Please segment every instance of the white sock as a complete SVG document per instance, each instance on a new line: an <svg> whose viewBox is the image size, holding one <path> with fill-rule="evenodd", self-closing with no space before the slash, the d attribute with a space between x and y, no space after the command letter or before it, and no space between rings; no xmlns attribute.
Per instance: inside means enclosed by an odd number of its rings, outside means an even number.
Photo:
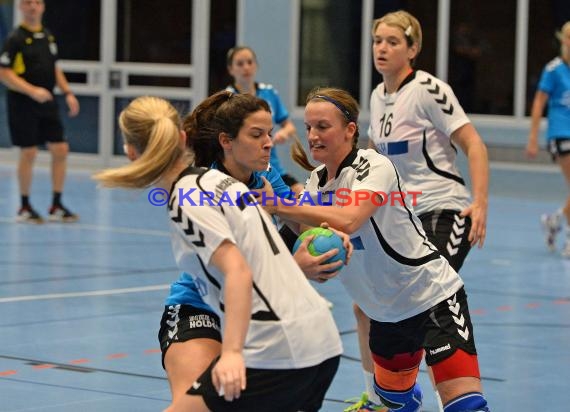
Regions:
<svg viewBox="0 0 570 412"><path fill-rule="evenodd" d="M379 396L375 393L374 388L374 374L365 370L363 370L363 374L364 378L366 391L368 395L369 400L375 404L380 405L381 403Z"/></svg>
<svg viewBox="0 0 570 412"><path fill-rule="evenodd" d="M557 226L561 227L563 223L564 217L563 209L561 208L557 210L551 215L552 220L555 224Z"/></svg>
<svg viewBox="0 0 570 412"><path fill-rule="evenodd" d="M438 391L436 390L434 391L438 406L438 411L440 412L444 412L443 404L442 403L441 398Z"/></svg>

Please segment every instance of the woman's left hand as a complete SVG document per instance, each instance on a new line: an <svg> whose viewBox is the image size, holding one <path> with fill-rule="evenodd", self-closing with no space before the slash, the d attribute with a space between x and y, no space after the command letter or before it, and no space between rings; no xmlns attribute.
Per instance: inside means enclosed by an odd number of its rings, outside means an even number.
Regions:
<svg viewBox="0 0 570 412"><path fill-rule="evenodd" d="M485 240L486 234L487 205L476 201L474 202L468 207L461 212L460 216L463 217L469 216L471 219L471 228L468 239L472 247L478 244L478 248L482 248Z"/></svg>
<svg viewBox="0 0 570 412"><path fill-rule="evenodd" d="M320 226L321 227L326 228L334 232L339 236L341 237L343 241L343 245L346 251L346 259L345 264L346 266L349 262L354 248L352 243L350 240L350 236L346 233L333 228L327 223L329 222L322 222Z"/></svg>

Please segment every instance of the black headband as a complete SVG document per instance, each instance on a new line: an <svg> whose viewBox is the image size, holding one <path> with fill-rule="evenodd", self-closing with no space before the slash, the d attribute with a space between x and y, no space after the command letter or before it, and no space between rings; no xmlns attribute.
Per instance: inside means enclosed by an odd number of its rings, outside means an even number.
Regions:
<svg viewBox="0 0 570 412"><path fill-rule="evenodd" d="M319 94L312 96L311 100L318 98L322 99L331 103L337 107L343 114L348 121L351 122L356 122L356 121L352 116L346 107L341 103L335 99L324 95L317 95Z"/></svg>

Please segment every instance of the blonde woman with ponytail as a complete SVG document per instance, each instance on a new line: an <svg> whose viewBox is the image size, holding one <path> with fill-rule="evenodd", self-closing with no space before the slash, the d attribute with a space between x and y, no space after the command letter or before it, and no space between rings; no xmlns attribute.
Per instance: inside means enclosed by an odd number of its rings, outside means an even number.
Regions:
<svg viewBox="0 0 570 412"><path fill-rule="evenodd" d="M119 168L106 170L96 174L94 178L106 187L136 189L158 186L164 187L164 183L173 179L172 174L187 167L191 160L191 156L186 147L186 137L181 128L179 114L171 104L160 98L147 96L135 99L119 116L119 124L124 140L124 152L132 163Z"/></svg>
<svg viewBox="0 0 570 412"><path fill-rule="evenodd" d="M221 321L223 336L220 353L195 379L181 396L174 398L167 412L252 411L316 412L320 409L326 392L337 370L342 349L339 333L326 303L312 287L284 244L271 219L259 206L246 185L218 170L201 168L189 165L190 155L186 148L186 134L182 131L177 113L169 103L159 98L141 97L133 101L121 114L119 122L125 141L125 150L132 164L100 172L94 177L106 187L143 188L153 186L167 189L170 198L167 207L170 222L173 251L179 267L200 285L201 297ZM229 110L225 115L246 123L263 139L269 139L272 127L271 114L266 110L259 110L245 117L239 111ZM193 142L199 139L201 131L211 133L213 127L220 142L227 140L229 130L218 129L215 110L189 129ZM221 92L200 103L194 112L199 113L212 105L213 100L221 104L232 99L233 93Z"/></svg>
<svg viewBox="0 0 570 412"><path fill-rule="evenodd" d="M169 191L175 177L189 165L192 157L185 144L186 136L181 130L181 122L177 111L171 104L162 99L154 97L140 97L131 102L127 108L120 113L119 122L123 137L125 154L132 162L126 166L97 173L94 178L107 187L134 189L140 189L155 185ZM172 283L169 295L166 299L158 337L162 353L162 364L167 374L172 396L173 405L179 401L197 378L221 352L221 325L219 316L215 314L212 308L203 301L192 277L186 273L182 273L177 281ZM201 319L200 323L192 322L192 319Z"/></svg>

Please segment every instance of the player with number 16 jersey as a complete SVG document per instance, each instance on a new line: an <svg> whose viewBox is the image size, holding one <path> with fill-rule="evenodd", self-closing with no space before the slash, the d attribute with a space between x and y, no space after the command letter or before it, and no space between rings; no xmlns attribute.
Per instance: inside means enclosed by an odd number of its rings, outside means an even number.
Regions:
<svg viewBox="0 0 570 412"><path fill-rule="evenodd" d="M462 210L470 204L470 194L456 165L457 150L450 137L453 132L469 122L450 87L442 81L423 71L412 71L394 93L386 93L385 83L380 83L373 92L371 98L371 120L369 130L369 138L377 150L392 159L409 191L421 191L414 209L418 215L436 209Z"/></svg>

